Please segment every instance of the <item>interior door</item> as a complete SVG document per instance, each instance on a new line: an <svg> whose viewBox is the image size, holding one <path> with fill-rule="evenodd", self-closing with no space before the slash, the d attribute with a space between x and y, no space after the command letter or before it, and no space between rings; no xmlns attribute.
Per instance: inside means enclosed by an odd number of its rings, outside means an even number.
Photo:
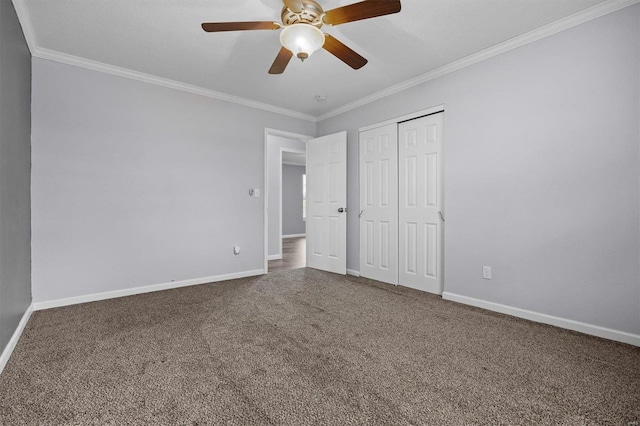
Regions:
<svg viewBox="0 0 640 426"><path fill-rule="evenodd" d="M360 271L361 276L392 284L398 284L398 198L397 194L398 182L398 126L395 122L386 126L368 130L360 133L359 142L360 200Z"/></svg>
<svg viewBox="0 0 640 426"><path fill-rule="evenodd" d="M443 284L443 161L442 155L443 149L442 127L444 114L440 113L408 121L399 124L399 238L399 284L437 294L442 294Z"/></svg>
<svg viewBox="0 0 640 426"><path fill-rule="evenodd" d="M346 153L347 135L345 131L311 140L307 142L307 217L306 222L307 266L313 268L346 275L346 219L347 215L346 196Z"/></svg>

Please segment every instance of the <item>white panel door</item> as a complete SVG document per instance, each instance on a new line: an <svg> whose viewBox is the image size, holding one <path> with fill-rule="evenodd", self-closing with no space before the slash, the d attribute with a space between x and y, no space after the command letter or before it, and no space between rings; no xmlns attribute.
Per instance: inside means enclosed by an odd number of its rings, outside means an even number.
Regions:
<svg viewBox="0 0 640 426"><path fill-rule="evenodd" d="M369 278L392 284L398 284L398 270L397 266L398 256L397 248L398 242L398 200L397 196L398 178L397 158L398 152L398 125L394 123L389 125L361 132L359 138L360 205L360 275Z"/></svg>
<svg viewBox="0 0 640 426"><path fill-rule="evenodd" d="M318 269L346 275L346 148L347 138L346 131L310 140L307 145L307 215L306 224L307 266Z"/></svg>
<svg viewBox="0 0 640 426"><path fill-rule="evenodd" d="M399 124L399 148L398 152L399 186L399 284L405 286L437 294L443 294L443 161L442 157L443 147L442 129L444 114L440 113L404 122Z"/></svg>

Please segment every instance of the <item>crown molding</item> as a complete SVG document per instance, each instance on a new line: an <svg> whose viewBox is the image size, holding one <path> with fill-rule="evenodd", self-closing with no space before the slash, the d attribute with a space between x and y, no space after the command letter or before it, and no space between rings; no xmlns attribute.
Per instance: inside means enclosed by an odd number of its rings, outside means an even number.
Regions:
<svg viewBox="0 0 640 426"><path fill-rule="evenodd" d="M310 115L264 103L171 80L58 52L39 47L30 17L23 0L12 0L32 56L119 76L166 87L266 111L316 123L352 110L451 73L573 27L640 2L640 0L609 0L580 12L501 43L413 78L387 88L318 116Z"/></svg>
<svg viewBox="0 0 640 426"><path fill-rule="evenodd" d="M585 10L511 39L453 62L360 99L316 117L318 122L325 120L392 95L467 67L496 56L581 24L640 2L640 0L609 0Z"/></svg>
<svg viewBox="0 0 640 426"><path fill-rule="evenodd" d="M29 49L32 55L34 54L34 51L37 46L37 42L35 37L35 33L30 17L29 13L27 11L23 0L12 0L13 5L17 15L19 21L22 28L25 39Z"/></svg>
<svg viewBox="0 0 640 426"><path fill-rule="evenodd" d="M139 81L212 98L274 113L313 122L317 121L315 116L310 115L279 107L273 105L223 93L184 83L148 74L79 57L39 47L35 47L32 51L32 56L38 58L62 63Z"/></svg>

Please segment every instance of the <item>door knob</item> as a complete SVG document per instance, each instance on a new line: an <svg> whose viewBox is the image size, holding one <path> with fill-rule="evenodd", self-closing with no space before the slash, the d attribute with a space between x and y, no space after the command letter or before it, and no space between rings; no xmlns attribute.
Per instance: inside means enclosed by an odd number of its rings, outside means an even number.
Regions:
<svg viewBox="0 0 640 426"><path fill-rule="evenodd" d="M344 208L340 207L339 209L338 207L338 212L341 213L345 212L346 210Z"/></svg>

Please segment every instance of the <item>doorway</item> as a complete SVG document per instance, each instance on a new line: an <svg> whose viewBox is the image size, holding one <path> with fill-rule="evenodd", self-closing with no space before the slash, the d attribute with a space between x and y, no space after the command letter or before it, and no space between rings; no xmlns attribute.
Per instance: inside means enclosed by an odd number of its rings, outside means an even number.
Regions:
<svg viewBox="0 0 640 426"><path fill-rule="evenodd" d="M285 237L282 241L282 257L279 259L269 260L268 264L269 272L297 269L306 267L306 236L299 236L297 237Z"/></svg>
<svg viewBox="0 0 640 426"><path fill-rule="evenodd" d="M291 217L299 212L302 220L302 176L300 172L306 168L306 143L313 137L272 129L265 129L265 189L264 212L264 268L266 273L272 270L292 269L306 266L306 254L300 244L304 245L306 232L304 228L304 221L300 220L291 228L283 226L283 222L291 225ZM287 196L283 196L283 190L292 187L300 187L300 206L293 205L294 201L289 200ZM292 182L296 174L300 176L300 182Z"/></svg>
<svg viewBox="0 0 640 426"><path fill-rule="evenodd" d="M282 260L284 246L282 242L282 218L281 183L280 178L276 178L282 171L282 153L287 152L299 153L304 151L307 155L306 178L306 187L308 198L306 205L305 242L306 266L340 274L346 274L346 153L347 135L346 131L316 138L267 128L265 132L265 190L264 213L264 272L269 273L269 260Z"/></svg>
<svg viewBox="0 0 640 426"><path fill-rule="evenodd" d="M269 271L276 271L302 268L306 266L306 151L280 147L280 170L279 183L280 229L279 233L280 257L270 258L269 263Z"/></svg>

